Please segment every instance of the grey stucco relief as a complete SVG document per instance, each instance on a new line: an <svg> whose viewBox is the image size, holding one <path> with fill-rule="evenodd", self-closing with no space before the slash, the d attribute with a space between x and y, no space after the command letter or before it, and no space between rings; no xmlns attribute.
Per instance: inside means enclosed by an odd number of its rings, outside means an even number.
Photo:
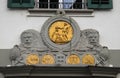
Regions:
<svg viewBox="0 0 120 78"><path fill-rule="evenodd" d="M21 35L21 43L17 45L16 45L11 49L10 58L11 62L12 60L12 65L26 65L26 59L28 55L33 53L37 55L42 59L42 58L45 54L49 54L52 55L55 61L55 64L52 65L72 65L74 66L76 64L68 64L67 61L68 57L73 54L73 55L77 55L80 59L81 62L78 64L76 65L81 66L87 65L88 64L83 64L82 61L83 57L87 54L93 56L95 61L94 65L105 66L109 64L108 62L109 60L109 52L108 48L100 45L99 40L99 32L97 30L93 29L89 29L81 30L78 25L75 21L75 20L70 17L64 15L64 12L58 12L58 15L54 16L55 17L50 17L43 25L42 29L41 29L40 33L37 31L32 29L24 31ZM50 40L50 39L48 34L49 28L53 22L61 20L67 22L72 26L73 30L73 37L70 42L61 45L57 44ZM40 62L38 65L42 65ZM88 60L89 62L89 59Z"/></svg>
<svg viewBox="0 0 120 78"><path fill-rule="evenodd" d="M71 18L63 15L64 16L58 15L53 17L52 17L47 20L44 24L41 31L41 35L43 39L44 42L46 42L46 45L53 50L60 50L58 51L63 50L69 50L77 44L80 38L80 36L81 32L79 27L77 23ZM60 21L58 20L62 20L67 22L71 24L73 28L74 32L73 36L74 36L72 40L68 43L63 45L59 45L52 42L49 38L48 31L51 24L56 21Z"/></svg>
<svg viewBox="0 0 120 78"><path fill-rule="evenodd" d="M113 65L113 67L120 67L120 61L119 63L120 57L119 58L120 53L120 49L109 49L109 64ZM12 62L11 61L9 57L11 52L10 53L11 49L0 49L0 66L4 66L11 65Z"/></svg>

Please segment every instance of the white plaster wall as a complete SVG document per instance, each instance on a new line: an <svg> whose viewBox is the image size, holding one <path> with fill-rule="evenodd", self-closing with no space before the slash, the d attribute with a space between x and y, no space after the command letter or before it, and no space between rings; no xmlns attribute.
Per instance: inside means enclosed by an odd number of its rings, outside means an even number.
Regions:
<svg viewBox="0 0 120 78"><path fill-rule="evenodd" d="M12 48L15 44L19 44L20 42L19 38L21 33L25 30L28 29L34 29L38 31L40 31L41 28L43 24L48 18L49 17L27 17L28 13L28 11L26 10L11 10L7 8L7 0L0 0L0 49L7 49ZM113 0L113 9L109 11L94 11L94 17L72 17L77 21L82 31L83 29L92 28L98 30L100 33L100 44L106 46L111 49L120 49L120 34L119 36L120 30L120 4L119 6L120 0Z"/></svg>

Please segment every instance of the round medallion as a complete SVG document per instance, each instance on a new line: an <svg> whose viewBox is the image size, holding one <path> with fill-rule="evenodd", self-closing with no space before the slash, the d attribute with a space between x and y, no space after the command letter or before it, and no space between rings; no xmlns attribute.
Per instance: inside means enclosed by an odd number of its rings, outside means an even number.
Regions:
<svg viewBox="0 0 120 78"><path fill-rule="evenodd" d="M59 16L55 16L48 19L44 24L41 30L41 37L45 43L48 47L54 50L65 50L71 48L69 47L74 47L78 42L80 40L80 36L81 32L79 27L77 23L70 17L66 16L61 16L57 15Z"/></svg>
<svg viewBox="0 0 120 78"><path fill-rule="evenodd" d="M48 54L47 54L43 56L42 59L42 64L54 64L55 63L54 58L52 55Z"/></svg>
<svg viewBox="0 0 120 78"><path fill-rule="evenodd" d="M29 65L39 64L40 58L39 60L39 56L36 54L29 54L26 59L26 64Z"/></svg>
<svg viewBox="0 0 120 78"><path fill-rule="evenodd" d="M89 54L85 54L82 59L82 63L84 64L93 65L95 64L95 59L93 55Z"/></svg>
<svg viewBox="0 0 120 78"><path fill-rule="evenodd" d="M51 40L53 42L57 44L64 44L70 42L73 36L73 29L70 23L69 23L65 21L59 20L60 21L55 21L54 24L53 22L49 28L49 37Z"/></svg>
<svg viewBox="0 0 120 78"><path fill-rule="evenodd" d="M75 54L71 54L67 59L67 63L70 64L80 64L80 60L79 56L78 56Z"/></svg>

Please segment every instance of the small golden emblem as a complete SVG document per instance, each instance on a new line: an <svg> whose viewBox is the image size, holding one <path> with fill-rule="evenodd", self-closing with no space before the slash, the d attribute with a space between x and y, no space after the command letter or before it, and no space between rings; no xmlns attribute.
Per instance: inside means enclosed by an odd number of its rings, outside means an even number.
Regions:
<svg viewBox="0 0 120 78"><path fill-rule="evenodd" d="M59 20L61 21L57 21L53 23L52 23L49 29L49 36L52 42L56 43L57 44L64 44L70 42L73 36L73 29L70 23L69 23L65 21Z"/></svg>
<svg viewBox="0 0 120 78"><path fill-rule="evenodd" d="M75 54L71 54L67 59L67 63L70 64L80 64L80 60L79 56L78 56Z"/></svg>
<svg viewBox="0 0 120 78"><path fill-rule="evenodd" d="M83 64L94 65L95 64L95 60L94 56L91 55L91 54L87 54L83 56L82 61Z"/></svg>
<svg viewBox="0 0 120 78"><path fill-rule="evenodd" d="M55 63L54 58L52 55L48 54L47 54L43 56L42 59L42 64L54 64Z"/></svg>
<svg viewBox="0 0 120 78"><path fill-rule="evenodd" d="M39 64L40 58L39 60L39 56L36 54L29 54L26 59L26 64L29 65Z"/></svg>

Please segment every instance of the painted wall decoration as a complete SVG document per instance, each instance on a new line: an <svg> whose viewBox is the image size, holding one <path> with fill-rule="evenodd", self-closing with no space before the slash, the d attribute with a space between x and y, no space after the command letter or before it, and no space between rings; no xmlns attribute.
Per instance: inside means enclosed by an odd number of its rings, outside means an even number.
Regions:
<svg viewBox="0 0 120 78"><path fill-rule="evenodd" d="M109 62L109 51L107 47L105 46L101 46L101 44L99 42L99 33L97 30L93 29L89 29L81 30L75 20L70 17L66 16L65 15L60 13L60 14L57 15L53 17L51 17L44 23L42 28L40 32L35 30L31 29L24 31L23 32L21 35L21 43L17 45L16 45L11 49L10 58L12 65L45 65L50 65L57 66L59 65L64 66L68 65L77 66L75 65L81 66L92 65L97 66L95 65L102 66L106 66Z"/></svg>

